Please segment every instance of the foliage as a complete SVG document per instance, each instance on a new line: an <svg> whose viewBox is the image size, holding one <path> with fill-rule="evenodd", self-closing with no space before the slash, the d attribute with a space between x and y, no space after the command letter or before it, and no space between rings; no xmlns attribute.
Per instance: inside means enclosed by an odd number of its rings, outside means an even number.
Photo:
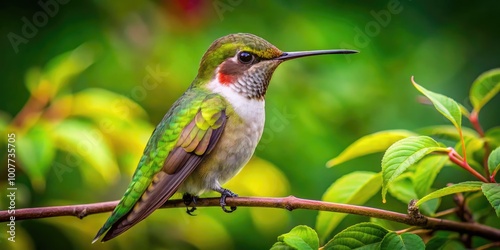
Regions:
<svg viewBox="0 0 500 250"><path fill-rule="evenodd" d="M456 208L452 211L457 214L460 220L468 222L475 221L482 221L495 216L500 217L500 186L495 179L499 166L498 156L500 149L498 136L488 136L489 132L483 133L476 117L482 107L500 90L500 69L494 69L483 74L473 83L469 97L474 105L472 112L462 112L460 106L453 99L427 90L412 80L416 89L426 96L438 111L453 124L456 143L456 147L448 147L432 138L439 140L439 135L450 134L449 127L438 126L424 129L427 133L419 134L415 132L397 130L393 131L384 131L363 137L349 146L346 150L327 164L331 167L347 160L378 151L384 146L386 150L382 160L381 173L364 173L354 172L342 177L332 184L321 200L353 204L363 204L382 188L382 198L385 204L387 191L392 188L399 191L390 193L403 202L410 203L414 198L419 200L414 204L431 216L443 215L443 211L439 212L436 205L428 206L433 199L438 199L438 205L443 196L453 195L463 197L457 199ZM430 235L431 239L425 239L436 247L438 240L441 247L456 236L451 235L445 238L427 233L419 237L417 227L398 231L391 231L382 227L385 223L360 223L343 230L334 236L322 249L428 249L422 240ZM435 190L431 188L443 166L447 166L451 163L461 168L480 181L460 181ZM322 242L330 235L346 215L343 214L319 212L316 228ZM467 218L459 211L469 210L467 203L471 200L477 199L479 195L484 195L491 205L486 214L482 211L471 211L472 218ZM477 130L477 134L469 133L464 136L461 119L463 114L469 119L473 116L468 114L476 114L475 118L471 122ZM281 236L273 249L287 249L285 245L295 249L309 249L280 240L288 234ZM476 169L468 165L471 161L484 163ZM470 243L464 241L465 248L471 248ZM304 240L313 236L302 236ZM383 180L373 179L377 176ZM407 178L410 182L402 182ZM481 145L476 147L470 145Z"/></svg>

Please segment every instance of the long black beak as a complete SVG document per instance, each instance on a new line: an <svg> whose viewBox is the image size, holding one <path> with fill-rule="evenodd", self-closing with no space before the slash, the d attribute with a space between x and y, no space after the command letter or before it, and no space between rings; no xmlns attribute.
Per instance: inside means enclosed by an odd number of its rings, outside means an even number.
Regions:
<svg viewBox="0 0 500 250"><path fill-rule="evenodd" d="M311 56L317 55L334 54L352 54L357 53L359 52L355 50L341 49L338 49L334 50L323 50L309 51L289 52L285 52L280 56L276 58L273 59L276 60L280 60L284 61L296 58Z"/></svg>

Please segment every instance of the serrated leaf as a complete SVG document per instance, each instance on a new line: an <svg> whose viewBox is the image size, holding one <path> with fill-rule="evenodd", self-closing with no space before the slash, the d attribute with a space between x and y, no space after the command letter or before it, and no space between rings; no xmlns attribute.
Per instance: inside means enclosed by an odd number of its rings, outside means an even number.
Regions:
<svg viewBox="0 0 500 250"><path fill-rule="evenodd" d="M340 232L323 247L324 250L351 249L376 249L380 243L389 231L381 226L372 223L368 223L360 223L349 227Z"/></svg>
<svg viewBox="0 0 500 250"><path fill-rule="evenodd" d="M473 106L475 111L479 112L482 107L497 94L500 90L500 70L498 67L497 69L493 69L483 73L474 81L471 87L469 97Z"/></svg>
<svg viewBox="0 0 500 250"><path fill-rule="evenodd" d="M100 130L91 124L78 120L74 120L68 119L58 124L53 131L55 137L56 147L62 150L70 153L76 157L85 161L96 171L100 174L104 183L112 183L119 173L118 166L106 138L104 136ZM60 181L62 181L64 172L56 173ZM64 162L62 163L55 163L53 164L67 166L65 165L70 164L73 162ZM82 168L83 173L88 173L87 169ZM84 166L76 166L80 168ZM59 167L59 169L65 169L60 167Z"/></svg>
<svg viewBox="0 0 500 250"><path fill-rule="evenodd" d="M429 153L437 151L442 151L447 152L447 149L442 147L435 141L431 138L426 136L418 136L414 137L409 137L401 140L395 143L390 147L388 148L383 157L382 162L382 175L383 179L382 194L383 202L385 202L385 198L387 191L388 185L400 175L409 167L417 162Z"/></svg>
<svg viewBox="0 0 500 250"><path fill-rule="evenodd" d="M494 209L496 213L497 216L500 217L500 184L498 183L483 183L481 187L483 193Z"/></svg>
<svg viewBox="0 0 500 250"><path fill-rule="evenodd" d="M300 225L295 227L288 233L278 236L278 242L282 242L291 247L295 249L319 249L319 241L317 233L311 228L304 225Z"/></svg>
<svg viewBox="0 0 500 250"><path fill-rule="evenodd" d="M295 249L287 245L286 243L282 242L277 242L274 244L273 245L270 250L295 250Z"/></svg>
<svg viewBox="0 0 500 250"><path fill-rule="evenodd" d="M383 131L364 136L353 143L349 146L341 153L336 157L327 162L327 166L331 167L335 166L352 159L362 156L378 152L382 152L388 148L392 144L402 139L407 137L417 135L411 131L403 130L386 130L388 131Z"/></svg>
<svg viewBox="0 0 500 250"><path fill-rule="evenodd" d="M367 172L357 171L341 177L330 186L325 193L322 198L323 201L358 205L362 205L377 193L381 186L382 179L380 173ZM322 242L326 239L347 214L341 213L336 213L324 211L319 211L316 223L316 229L321 237L320 238Z"/></svg>
<svg viewBox="0 0 500 250"><path fill-rule="evenodd" d="M425 245L422 239L418 236L414 234L410 233L404 233L400 235L393 232L386 234L380 245L380 250L396 250L394 249L403 250L407 249L410 250L421 250L425 249Z"/></svg>
<svg viewBox="0 0 500 250"><path fill-rule="evenodd" d="M437 136L440 138L456 140L460 140L460 135L454 126L450 125L438 125L434 126L431 126L418 129L417 132L423 135L431 136L433 137ZM462 131L464 137L468 137L479 138L479 137L478 133L474 130L463 126Z"/></svg>
<svg viewBox="0 0 500 250"><path fill-rule="evenodd" d="M460 107L454 100L446 96L432 92L417 84L412 77L412 82L416 89L426 96L431 101L438 112L439 112L449 120L450 120L455 127L460 131L461 129L461 124L462 116L461 112Z"/></svg>
<svg viewBox="0 0 500 250"><path fill-rule="evenodd" d="M421 198L429 193L432 185L437 175L441 170L444 165L448 160L448 156L444 155L431 155L426 157L417 163L415 172L413 176L413 184L418 198Z"/></svg>
<svg viewBox="0 0 500 250"><path fill-rule="evenodd" d="M23 169L29 177L32 184L37 191L43 191L45 187L45 176L48 171L55 156L56 149L55 148L50 127L37 123L25 134L18 136L17 141L16 153L18 154L20 163L22 164Z"/></svg>
<svg viewBox="0 0 500 250"><path fill-rule="evenodd" d="M484 182L476 181L468 181L466 182L458 183L435 191L425 196L416 203L416 206L420 206L423 203L429 200L441 197L452 194L466 192L476 191L481 190L481 186Z"/></svg>
<svg viewBox="0 0 500 250"><path fill-rule="evenodd" d="M500 169L500 147L498 147L492 151L489 156L488 161L488 168L491 175L491 176L495 176Z"/></svg>

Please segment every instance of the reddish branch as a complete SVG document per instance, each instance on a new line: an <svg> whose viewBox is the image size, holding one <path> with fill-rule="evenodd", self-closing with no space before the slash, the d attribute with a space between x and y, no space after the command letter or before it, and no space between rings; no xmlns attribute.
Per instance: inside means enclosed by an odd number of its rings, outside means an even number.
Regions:
<svg viewBox="0 0 500 250"><path fill-rule="evenodd" d="M375 208L360 206L319 201L303 199L291 196L280 198L254 197L245 197L227 198L227 206L254 207L283 208L291 211L295 209L304 209L346 213L378 218L394 221L431 230L443 230L469 234L486 238L495 241L500 240L500 230L487 226L476 223L461 222L421 216L417 218L409 215ZM15 220L20 220L64 216L75 216L81 219L88 215L112 211L119 201L106 202L80 205L17 209L15 212ZM219 206L219 198L206 198L197 200L197 207ZM166 202L162 208L185 207L183 200L171 200ZM4 222L9 220L11 215L6 211L0 211L0 221Z"/></svg>
<svg viewBox="0 0 500 250"><path fill-rule="evenodd" d="M488 179L487 179L470 166L465 159L460 156L453 148L449 148L449 150L448 154L449 158L452 162L466 170L472 174L481 181L486 183L489 182Z"/></svg>

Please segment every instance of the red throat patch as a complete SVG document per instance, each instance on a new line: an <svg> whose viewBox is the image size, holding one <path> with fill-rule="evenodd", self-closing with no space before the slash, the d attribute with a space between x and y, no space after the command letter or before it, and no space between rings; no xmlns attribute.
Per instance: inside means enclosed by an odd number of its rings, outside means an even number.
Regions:
<svg viewBox="0 0 500 250"><path fill-rule="evenodd" d="M218 73L217 76L218 81L222 84L225 85L229 85L233 84L234 80L234 76L232 75L228 75L220 73Z"/></svg>

